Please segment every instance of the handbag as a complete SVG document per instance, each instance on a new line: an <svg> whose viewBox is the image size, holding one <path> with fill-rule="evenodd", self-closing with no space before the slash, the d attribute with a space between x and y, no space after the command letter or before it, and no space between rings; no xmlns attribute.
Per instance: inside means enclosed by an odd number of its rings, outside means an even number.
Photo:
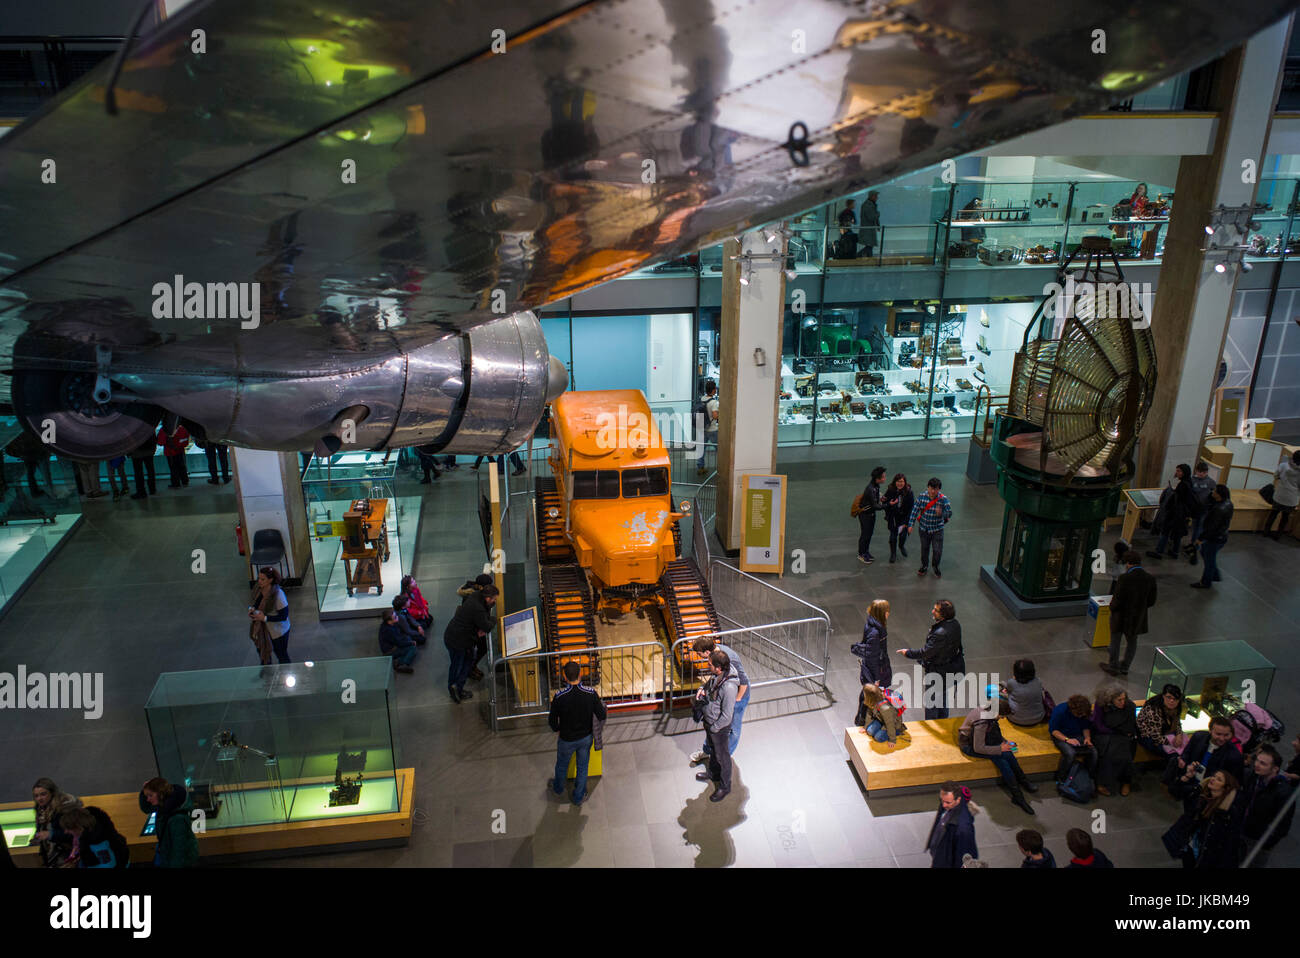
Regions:
<svg viewBox="0 0 1300 958"><path fill-rule="evenodd" d="M1258 492L1262 499L1271 505L1274 505L1274 494L1275 488L1274 483L1270 482L1259 489Z"/></svg>
<svg viewBox="0 0 1300 958"><path fill-rule="evenodd" d="M1045 712L1049 717L1055 708L1056 704L1052 696L1044 686L1042 694L1042 702Z"/></svg>

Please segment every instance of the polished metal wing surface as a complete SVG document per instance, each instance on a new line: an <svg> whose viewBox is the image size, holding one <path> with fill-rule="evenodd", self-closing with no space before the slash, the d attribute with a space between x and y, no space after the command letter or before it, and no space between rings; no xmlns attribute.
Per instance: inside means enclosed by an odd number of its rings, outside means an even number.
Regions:
<svg viewBox="0 0 1300 958"><path fill-rule="evenodd" d="M546 398L561 387L531 309L902 173L1104 106L1218 54L1292 10L1295 0L1257 0L1228 14L1212 0L1166 2L979 0L807 1L601 0L578 4L530 0L478 5L448 0L199 0L132 45L111 90L117 113L106 112L111 68L107 63L0 142L0 366L13 371L12 405L28 425L53 417L68 426L66 452L111 456L141 432L133 425L166 410L236 444L279 449L424 443L449 450L494 452L518 443L535 425ZM1106 31L1106 53L1096 53L1095 30Z"/></svg>

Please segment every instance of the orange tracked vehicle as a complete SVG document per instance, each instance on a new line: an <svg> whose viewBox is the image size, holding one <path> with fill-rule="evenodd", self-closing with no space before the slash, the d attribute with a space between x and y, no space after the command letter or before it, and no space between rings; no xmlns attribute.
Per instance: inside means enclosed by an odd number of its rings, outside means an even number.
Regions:
<svg viewBox="0 0 1300 958"><path fill-rule="evenodd" d="M679 639L718 631L717 617L703 576L693 560L681 557L679 513L673 509L670 460L643 393L638 390L565 392L551 405L550 477L537 479L535 505L542 613L549 651L570 653L553 658L553 679L566 661L578 661L590 683L601 685L599 628L631 613L650 619L656 635L666 648ZM688 650L674 664L685 683L693 681L704 660ZM621 698L622 688L601 689L605 697Z"/></svg>

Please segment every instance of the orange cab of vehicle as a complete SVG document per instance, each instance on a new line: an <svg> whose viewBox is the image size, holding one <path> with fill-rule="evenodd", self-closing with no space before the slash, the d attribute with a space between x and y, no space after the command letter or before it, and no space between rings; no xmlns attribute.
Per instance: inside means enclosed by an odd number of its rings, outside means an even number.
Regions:
<svg viewBox="0 0 1300 958"><path fill-rule="evenodd" d="M550 460L567 516L566 532L580 564L605 586L656 583L677 553L671 526L681 515L672 511L670 461L644 395L640 390L567 391L553 403L551 411L553 426Z"/></svg>

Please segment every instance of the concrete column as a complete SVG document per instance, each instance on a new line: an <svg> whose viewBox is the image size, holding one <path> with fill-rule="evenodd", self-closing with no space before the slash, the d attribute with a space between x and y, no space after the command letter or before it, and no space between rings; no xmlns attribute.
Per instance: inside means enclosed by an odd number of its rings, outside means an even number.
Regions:
<svg viewBox="0 0 1300 958"><path fill-rule="evenodd" d="M740 548L743 519L741 485L745 474L771 474L775 467L785 289L784 265L785 239L769 244L761 230L724 243L720 343L721 373L719 410L718 491L716 526L720 540L728 550ZM781 261L761 260L753 263L748 285L741 285L742 265L731 257L746 252L762 256L780 250Z"/></svg>
<svg viewBox="0 0 1300 958"><path fill-rule="evenodd" d="M299 454L245 449L231 446L230 452L241 527L243 531L250 576L250 586L257 578L252 563L252 545L255 532L265 529L277 529L285 545L288 584L300 585L311 562L310 534L300 474Z"/></svg>
<svg viewBox="0 0 1300 958"><path fill-rule="evenodd" d="M1137 484L1148 487L1162 486L1178 462L1195 463L1213 399L1213 386L1227 332L1238 266L1220 274L1212 268L1220 259L1201 252L1208 239L1204 231L1215 205L1240 206L1255 202L1257 174L1263 163L1292 23L1288 18L1262 32L1223 58L1212 99L1219 116L1213 152L1205 156L1184 156L1180 162L1168 235L1151 323L1158 363L1158 390L1143 430ZM1256 176L1244 177L1243 162L1252 160Z"/></svg>

